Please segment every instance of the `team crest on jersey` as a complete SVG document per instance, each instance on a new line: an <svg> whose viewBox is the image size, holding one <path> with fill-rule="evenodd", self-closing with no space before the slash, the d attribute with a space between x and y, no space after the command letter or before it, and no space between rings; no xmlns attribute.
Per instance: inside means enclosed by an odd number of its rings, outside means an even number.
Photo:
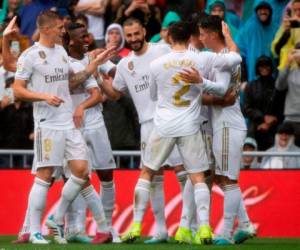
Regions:
<svg viewBox="0 0 300 250"><path fill-rule="evenodd" d="M67 63L68 62L66 58L63 56L62 57L63 62Z"/></svg>
<svg viewBox="0 0 300 250"><path fill-rule="evenodd" d="M39 51L38 53L41 59L45 59L46 57L46 53L43 51Z"/></svg>
<svg viewBox="0 0 300 250"><path fill-rule="evenodd" d="M131 72L134 68L134 65L132 61L131 61L129 62L128 63L128 68Z"/></svg>

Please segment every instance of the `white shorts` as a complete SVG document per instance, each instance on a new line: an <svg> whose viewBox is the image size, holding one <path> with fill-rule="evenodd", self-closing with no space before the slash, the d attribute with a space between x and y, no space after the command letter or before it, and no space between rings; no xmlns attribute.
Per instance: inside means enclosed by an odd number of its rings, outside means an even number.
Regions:
<svg viewBox="0 0 300 250"><path fill-rule="evenodd" d="M210 167L210 169L214 171L215 167L215 158L213 152L213 138L212 133L209 132L201 126L201 130L202 136L204 143L205 148L208 160L208 163Z"/></svg>
<svg viewBox="0 0 300 250"><path fill-rule="evenodd" d="M116 167L115 161L113 155L110 142L108 136L107 131L105 126L102 126L102 127L94 129L83 129L82 132L83 136L88 148L89 164L92 169L99 170L115 169Z"/></svg>
<svg viewBox="0 0 300 250"><path fill-rule="evenodd" d="M152 119L141 124L141 163L144 164L144 162L146 151L148 141L152 131L153 131L154 127L154 123ZM163 162L161 166L168 165L171 167L174 167L178 165L182 165L183 163L180 153L179 153L177 145L176 144L174 148L168 157L166 161Z"/></svg>
<svg viewBox="0 0 300 250"><path fill-rule="evenodd" d="M203 172L209 169L208 162L205 149L204 144L200 130L195 134L187 136L179 137L164 137L160 136L155 128L154 128L149 138L147 147L146 148L144 161L145 165L155 171L159 169L162 164L167 158L176 145L178 146L178 149L183 161L184 167L188 173L194 173Z"/></svg>
<svg viewBox="0 0 300 250"><path fill-rule="evenodd" d="M38 128L35 130L34 153L34 160L32 172L36 174L36 170L41 167L54 167L63 166L65 160L69 161L72 160L88 160L87 147L85 142L80 131L76 129L62 130L54 130L46 128Z"/></svg>
<svg viewBox="0 0 300 250"><path fill-rule="evenodd" d="M215 171L216 175L220 175L225 176L232 180L237 180L239 176L242 157L242 150L244 142L246 135L246 131L244 131L226 127L222 129L217 131L213 136L213 149L216 161L216 167Z"/></svg>

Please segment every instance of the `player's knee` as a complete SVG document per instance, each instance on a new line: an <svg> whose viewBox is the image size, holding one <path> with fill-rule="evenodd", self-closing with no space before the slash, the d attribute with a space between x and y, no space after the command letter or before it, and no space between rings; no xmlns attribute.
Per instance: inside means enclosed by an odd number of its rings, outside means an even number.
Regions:
<svg viewBox="0 0 300 250"><path fill-rule="evenodd" d="M141 171L140 177L145 179L152 180L152 179L155 174L157 172L151 169L146 166L144 166Z"/></svg>
<svg viewBox="0 0 300 250"><path fill-rule="evenodd" d="M52 179L53 179L52 177L53 171L54 171L52 167L42 167L44 168L39 168L36 173L36 177L37 177L42 180L46 182L51 183Z"/></svg>
<svg viewBox="0 0 300 250"><path fill-rule="evenodd" d="M73 163L71 167L71 170L72 174L79 178L84 179L88 179L89 171L87 163L88 162L82 161L74 163Z"/></svg>

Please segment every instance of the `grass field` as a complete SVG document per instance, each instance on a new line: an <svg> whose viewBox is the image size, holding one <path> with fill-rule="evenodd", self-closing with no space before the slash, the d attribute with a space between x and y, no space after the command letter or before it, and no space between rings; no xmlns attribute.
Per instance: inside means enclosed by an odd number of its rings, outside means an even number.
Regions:
<svg viewBox="0 0 300 250"><path fill-rule="evenodd" d="M257 250L279 250L300 249L300 238L296 239L274 238L258 238L250 240L241 245L227 246L228 247L220 246L209 246L187 245L179 245L173 242L162 244L155 245L151 245L143 244L141 240L133 244L117 244L95 245L72 244L64 245L58 245L54 244L44 245L39 245L25 244L15 245L11 244L11 241L16 238L12 236L0 236L0 250L66 250L91 250L95 249L110 250L163 250L161 249L172 250L182 249L195 250L200 248L203 249L209 249L213 250L217 249L221 249L228 250L226 249Z"/></svg>

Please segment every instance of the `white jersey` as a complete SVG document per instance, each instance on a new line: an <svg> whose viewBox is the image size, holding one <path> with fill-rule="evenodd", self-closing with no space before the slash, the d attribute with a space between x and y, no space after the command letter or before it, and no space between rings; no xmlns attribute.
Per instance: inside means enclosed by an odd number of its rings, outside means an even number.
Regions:
<svg viewBox="0 0 300 250"><path fill-rule="evenodd" d="M162 136L169 137L185 136L194 134L198 131L203 120L200 113L201 107L199 100L202 90L202 84L192 84L182 81L178 73L184 69L194 67L200 72L204 78L208 77L210 71L214 65L218 65L218 67L223 67L228 63L238 62L240 59L239 55L232 59L236 59L236 61L232 60L231 55L227 57L226 56L220 57L217 54L209 52L203 52L199 54L189 50L183 51L173 51L153 61L150 66L151 70L151 77L152 83L151 94L154 100L156 93L158 101L154 119L155 125L158 131ZM207 82L205 87L208 87L213 83Z"/></svg>
<svg viewBox="0 0 300 250"><path fill-rule="evenodd" d="M93 129L98 128L104 126L104 121L102 113L103 107L102 109L102 104L98 104L85 110L84 114L83 127L85 129ZM75 89L71 91L71 96L73 101L74 109L82 102L86 100L90 95L88 92L89 89L94 88L98 88L98 85L96 79L92 76L90 76L84 83L80 85ZM76 73L81 71L84 70L89 63L89 59L87 55L86 54L82 60L80 60L70 57L70 63L73 71Z"/></svg>
<svg viewBox="0 0 300 250"><path fill-rule="evenodd" d="M246 123L241 111L240 105L240 101L239 96L233 105L225 107L215 106L211 106L212 112L212 118L213 130L214 132L225 127L229 127L234 128L240 130L247 130ZM218 77L222 77L223 79L227 79L225 83L224 87L226 91L230 88L235 89L233 90L239 91L241 82L241 69L239 64L238 66L232 67L231 70L224 70L220 71L219 69L214 68L210 71L208 79L213 80L211 81L216 81ZM219 56L223 55L227 53L227 50L223 50Z"/></svg>
<svg viewBox="0 0 300 250"><path fill-rule="evenodd" d="M155 59L169 52L170 52L170 47L166 45L160 44L156 44L148 43L148 47L146 52L142 55L136 56L133 51L126 57L121 60L117 66L117 71L113 83L113 87L118 90L122 92L128 90L136 108L139 118L140 123L153 119L155 107L155 101L151 100L150 95L150 63Z"/></svg>
<svg viewBox="0 0 300 250"><path fill-rule="evenodd" d="M17 69L15 79L25 80L31 83L30 89L35 92L58 96L60 98L64 101L59 107L55 107L48 104L46 101L34 102L33 109L33 113L35 125L36 126L58 130L74 129L74 125L72 117L72 102L69 89L69 66L68 55L62 46L56 45L52 48L45 47L36 42L33 46L23 52L19 58L17 64Z"/></svg>

